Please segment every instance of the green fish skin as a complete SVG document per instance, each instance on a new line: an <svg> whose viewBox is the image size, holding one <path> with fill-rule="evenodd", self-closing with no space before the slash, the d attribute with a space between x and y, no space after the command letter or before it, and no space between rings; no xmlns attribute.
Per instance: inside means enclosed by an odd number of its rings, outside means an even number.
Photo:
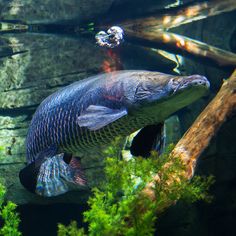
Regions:
<svg viewBox="0 0 236 236"><path fill-rule="evenodd" d="M126 136L145 126L162 122L173 113L182 108L190 104L204 95L208 90L210 85L207 79L203 76L198 75L182 76L177 76L165 74L157 72L143 71L124 71L126 70L97 75L74 83L54 93L45 99L40 105L36 111L31 122L26 140L27 158L28 165L22 170L19 175L21 182L27 189L40 195L49 197L59 195L79 186L86 186L86 182L81 170L78 160L75 165L70 165L71 155L78 152L82 153L86 151L108 143L117 136Z"/></svg>

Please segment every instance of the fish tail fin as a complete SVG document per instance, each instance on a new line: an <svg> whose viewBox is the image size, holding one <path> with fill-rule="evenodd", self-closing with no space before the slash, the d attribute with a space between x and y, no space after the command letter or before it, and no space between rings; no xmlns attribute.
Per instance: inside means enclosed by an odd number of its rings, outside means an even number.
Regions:
<svg viewBox="0 0 236 236"><path fill-rule="evenodd" d="M86 181L83 173L81 167L80 169L79 161L76 162L74 157L71 161L74 164L67 164L63 159L64 154L59 154L47 159L41 166L38 175L37 182L35 192L40 195L48 197L60 195L74 189L80 189L86 186Z"/></svg>

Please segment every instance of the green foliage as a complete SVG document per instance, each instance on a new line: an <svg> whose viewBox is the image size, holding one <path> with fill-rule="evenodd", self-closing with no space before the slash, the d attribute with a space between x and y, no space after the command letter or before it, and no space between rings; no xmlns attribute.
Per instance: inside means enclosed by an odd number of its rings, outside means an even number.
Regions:
<svg viewBox="0 0 236 236"><path fill-rule="evenodd" d="M157 218L157 213L163 210L171 203L175 202L181 198L189 202L193 202L200 199L209 201L211 198L207 193L209 186L214 182L212 177L205 178L199 177L195 177L190 181L183 177L182 173L185 171L185 166L176 158L172 158L169 154L172 148L169 148L165 153L160 156L154 151L149 158L133 158L129 160L120 160L118 154L120 149L115 147L119 146L113 143L113 147L109 147L105 152L106 157L105 166L106 180L102 183L100 187L93 190L93 195L89 200L90 210L84 213L84 219L89 225L89 235L93 236L102 235L123 235L127 236L142 235L153 235L155 228L155 222ZM141 193L147 183L153 179L155 173L161 173L158 182L153 184L153 190L155 194L155 201L151 200ZM62 236L67 235L86 235L84 234L68 234L76 231L75 222L69 226L68 230L63 226L59 225L59 231L63 229L67 234L61 234ZM171 163L167 168L166 163ZM71 227L75 227L72 231Z"/></svg>
<svg viewBox="0 0 236 236"><path fill-rule="evenodd" d="M20 236L21 234L18 230L19 225L20 221L18 213L16 213L16 204L10 201L9 200L5 206L4 203L4 197L6 192L6 188L0 182L0 215L4 222L4 224L0 229L0 235L7 236Z"/></svg>
<svg viewBox="0 0 236 236"><path fill-rule="evenodd" d="M67 227L61 224L58 224L58 236L81 236L85 235L84 229L79 229L78 230L76 221L72 221L68 227L67 225Z"/></svg>

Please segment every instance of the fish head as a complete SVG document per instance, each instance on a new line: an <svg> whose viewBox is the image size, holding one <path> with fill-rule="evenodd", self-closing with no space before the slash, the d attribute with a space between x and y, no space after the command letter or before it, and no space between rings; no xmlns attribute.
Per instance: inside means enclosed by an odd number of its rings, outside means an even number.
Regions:
<svg viewBox="0 0 236 236"><path fill-rule="evenodd" d="M172 78L168 83L169 90L174 94L185 90L192 89L190 88L205 90L209 89L210 85L210 84L206 77L201 75L199 75L195 74L197 75L183 76L177 76Z"/></svg>
<svg viewBox="0 0 236 236"><path fill-rule="evenodd" d="M197 99L206 93L210 86L210 84L206 77L201 75L179 76L169 75L158 73L153 73L148 76L143 76L143 78L139 80L139 84L138 82L135 89L135 94L133 95L134 99L134 103L142 105L145 104L150 104L163 101L163 100L170 99L181 96L182 101L189 99L190 96Z"/></svg>

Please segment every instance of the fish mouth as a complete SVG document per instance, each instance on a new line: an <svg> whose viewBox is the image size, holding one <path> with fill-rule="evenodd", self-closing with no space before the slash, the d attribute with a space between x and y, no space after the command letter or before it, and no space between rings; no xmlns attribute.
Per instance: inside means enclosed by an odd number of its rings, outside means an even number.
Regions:
<svg viewBox="0 0 236 236"><path fill-rule="evenodd" d="M179 91L192 87L202 87L208 89L209 89L210 85L210 84L206 77L205 76L197 75L190 75L192 76L179 77L170 81L169 84L173 93L174 94Z"/></svg>

